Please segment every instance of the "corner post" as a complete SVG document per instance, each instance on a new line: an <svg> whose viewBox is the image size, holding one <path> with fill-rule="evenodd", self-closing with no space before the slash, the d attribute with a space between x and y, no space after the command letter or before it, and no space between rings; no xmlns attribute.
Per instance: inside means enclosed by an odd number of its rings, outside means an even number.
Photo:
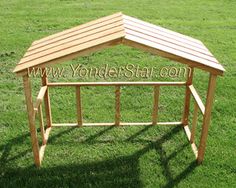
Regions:
<svg viewBox="0 0 236 188"><path fill-rule="evenodd" d="M187 76L186 86L185 97L184 111L183 113L182 122L183 126L189 125L188 124L188 119L189 115L190 103L191 92L189 88L190 85L192 85L193 75L194 68L192 67L188 67Z"/></svg>
<svg viewBox="0 0 236 188"><path fill-rule="evenodd" d="M45 114L46 115L47 127L51 127L52 123L52 119L51 110L50 102L49 91L49 87L48 87L44 97ZM48 82L47 73L45 68L42 68L42 73L43 73L41 78L42 82L42 86L47 86Z"/></svg>
<svg viewBox="0 0 236 188"><path fill-rule="evenodd" d="M212 108L214 97L215 88L216 84L216 78L217 76L213 74L210 74L210 76L208 86L207 99L206 97L205 112L203 117L203 121L201 133L200 143L198 151L198 155L197 160L198 164L202 163L203 159L204 159L204 155L206 147L206 143L208 134L208 130L210 125L210 121Z"/></svg>
<svg viewBox="0 0 236 188"><path fill-rule="evenodd" d="M23 83L25 95L25 99L27 108L28 117L30 133L31 137L32 147L34 157L34 161L36 166L39 167L41 163L40 159L39 150L39 146L37 136L37 132L35 124L35 116L33 102L32 100L31 85L28 75L24 75L23 78Z"/></svg>

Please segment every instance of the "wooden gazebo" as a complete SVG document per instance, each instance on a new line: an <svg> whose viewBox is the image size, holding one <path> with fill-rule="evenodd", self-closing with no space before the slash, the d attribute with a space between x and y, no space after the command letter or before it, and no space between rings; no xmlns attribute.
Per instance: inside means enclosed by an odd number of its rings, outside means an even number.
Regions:
<svg viewBox="0 0 236 188"><path fill-rule="evenodd" d="M15 73L23 77L24 90L26 103L35 164L38 166L41 164L49 134L52 127L69 126L76 126L80 127L87 126L114 126L137 125L176 125L183 126L197 160L199 164L203 161L211 114L214 94L216 83L216 77L225 71L223 67L204 45L201 41L137 19L120 13L117 13L112 15L95 20L33 42L31 46L27 51L24 56L14 69ZM30 78L27 72L33 68L40 68L44 69L49 65L58 63L91 53L117 44L123 44L149 52L187 65L189 72L185 82L62 82L49 82L45 74L42 78L42 86L40 90L36 101L32 102L32 95ZM80 92L82 86L114 86L115 90L115 107L114 122L98 123L83 123L83 117ZM150 122L139 123L123 122L120 121L120 86L134 86L139 85L153 87L154 91L153 98L153 111ZM73 124L63 123L65 124L53 124L52 119L49 92L49 88L58 86L76 87L77 115L77 122ZM182 86L186 88L183 114L182 119L178 122L158 122L158 108L159 88L162 86ZM205 106L192 84L194 67L210 73L206 101ZM199 147L194 143L194 139L197 120L198 110L203 114L203 120ZM190 96L192 96L195 101L193 118L191 132L189 126ZM36 119L36 115L39 115L41 134L43 142L40 147L37 136ZM42 106L43 100L47 125L44 128Z"/></svg>

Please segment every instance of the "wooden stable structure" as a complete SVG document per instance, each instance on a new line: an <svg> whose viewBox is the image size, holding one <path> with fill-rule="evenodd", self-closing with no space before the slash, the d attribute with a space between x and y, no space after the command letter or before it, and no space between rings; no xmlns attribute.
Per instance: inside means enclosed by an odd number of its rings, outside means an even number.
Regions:
<svg viewBox="0 0 236 188"><path fill-rule="evenodd" d="M76 126L80 127L87 126L114 126L137 125L178 125L183 126L197 160L199 164L203 161L211 115L214 94L216 83L216 77L223 74L224 68L216 59L204 45L201 41L192 38L137 19L120 13L116 13L87 23L44 38L33 42L31 46L27 51L24 56L14 69L14 72L23 77L24 90L28 116L34 159L36 166L40 166L44 153L49 134L52 127L67 126ZM49 82L45 74L42 78L42 86L40 90L36 102L32 101L31 81L28 74L28 70L39 67L43 69L50 65L58 63L91 53L117 44L123 44L155 54L184 64L188 66L189 73L186 81L182 82L84 82L56 83ZM114 86L115 90L115 107L114 122L108 123L83 123L83 117L80 91L83 86ZM147 123L126 123L120 121L120 88L123 86L138 86L144 86L153 87L153 110L152 119ZM59 86L76 87L77 115L78 122L72 124L53 124L50 105L49 88ZM158 122L158 108L159 88L163 86L181 86L186 87L183 116L179 122ZM194 68L198 68L209 73L209 82L205 106L192 83ZM203 114L203 120L199 148L194 143L196 124L197 122L198 110ZM191 95L195 101L193 118L191 132L188 125L190 102ZM39 146L35 121L38 114L39 116L42 140L42 146ZM47 125L44 128L42 112L42 104L43 100Z"/></svg>

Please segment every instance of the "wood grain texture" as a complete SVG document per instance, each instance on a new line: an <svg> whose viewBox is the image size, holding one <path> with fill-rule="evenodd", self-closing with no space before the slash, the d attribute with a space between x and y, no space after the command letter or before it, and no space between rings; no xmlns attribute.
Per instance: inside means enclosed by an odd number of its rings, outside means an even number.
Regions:
<svg viewBox="0 0 236 188"><path fill-rule="evenodd" d="M186 125L185 127L184 125L184 130L189 141L191 145L192 150L197 160L198 154L198 150L196 145L193 141L192 143L190 142L191 134L190 130L188 125Z"/></svg>
<svg viewBox="0 0 236 188"><path fill-rule="evenodd" d="M193 143L195 139L195 135L197 123L198 115L198 108L199 110L198 105L195 101L194 105L194 109L193 118L191 132L190 142Z"/></svg>
<svg viewBox="0 0 236 188"><path fill-rule="evenodd" d="M190 85L188 86L194 99L198 106L202 114L204 115L205 111L205 106L202 101L199 95L193 85Z"/></svg>
<svg viewBox="0 0 236 188"><path fill-rule="evenodd" d="M82 109L81 94L81 88L80 86L76 86L76 98L77 114L77 120L78 126L82 126L83 122Z"/></svg>
<svg viewBox="0 0 236 188"><path fill-rule="evenodd" d="M189 48L197 51L210 56L213 56L205 46L200 45L193 43L189 43L188 41L181 39L183 38L176 37L167 33L162 31L155 28L145 26L141 24L128 20L124 19L124 25L125 29L137 30L138 31L145 34L159 38L161 40L165 41L182 46L183 47Z"/></svg>
<svg viewBox="0 0 236 188"><path fill-rule="evenodd" d="M50 51L54 50L54 52L57 46L57 48L61 46L63 46L64 47L70 45L73 41L74 43L77 41L85 38L86 36L87 40L91 40L91 36L96 34L102 32L106 31L110 29L114 29L119 26L122 26L122 21L120 18L116 20L114 20L110 23L105 23L109 25L104 25L103 27L99 27L94 29L88 30L87 32L83 32L81 31L74 34L76 35L68 37L62 36L65 38L59 39L57 41L49 43L39 47L33 49L33 48L27 51L22 60L24 60L30 56L31 56L38 53L42 53L46 51ZM83 41L85 41L84 39Z"/></svg>
<svg viewBox="0 0 236 188"><path fill-rule="evenodd" d="M111 33L111 34L82 44L78 46L74 46L70 48L68 48L62 51L58 51L45 57L46 56L40 57L42 58L35 59L26 63L18 64L14 70L14 72L18 72L27 71L28 68L37 67L45 67L46 65L59 63L68 60L70 60L76 57L89 54L90 53L103 49L110 46L119 44L124 36L124 31L120 31L116 33Z"/></svg>
<svg viewBox="0 0 236 188"><path fill-rule="evenodd" d="M40 90L36 99L36 102L34 107L36 110L37 111L44 98L45 94L47 90L47 86L42 86L40 89Z"/></svg>
<svg viewBox="0 0 236 188"><path fill-rule="evenodd" d="M199 164L203 162L206 146L206 144L208 133L209 128L210 124L211 114L214 97L215 90L216 84L216 75L210 74L209 82L208 85L208 89L206 102L205 107L205 112L203 117L203 121L201 133L200 143L198 151L199 151L198 154L197 160Z"/></svg>
<svg viewBox="0 0 236 188"><path fill-rule="evenodd" d="M186 84L186 82L50 82L52 83L48 83L48 87L53 87L64 86L68 87L73 86L185 86Z"/></svg>
<svg viewBox="0 0 236 188"><path fill-rule="evenodd" d="M50 102L49 89L48 86L45 94L44 97L44 106L46 118L47 123L47 127L51 127L52 121L51 105ZM48 82L48 79L45 73L41 78L42 87L43 86L47 86ZM45 70L45 68L42 68L43 73Z"/></svg>
<svg viewBox="0 0 236 188"><path fill-rule="evenodd" d="M64 51L73 50L73 48L84 45L88 42L99 40L99 39L109 35L114 34L123 30L123 26L121 24L116 27L112 28L108 28L108 29L101 32L95 33L91 35L84 37L82 37L76 40L74 40L65 44L57 46L53 48L46 50L43 51L39 53L33 54L29 56L22 58L19 64L21 65L27 63L27 62L31 62L35 60L39 60L40 58L45 59L50 59L50 55L55 55L60 52L61 56L64 52Z"/></svg>
<svg viewBox="0 0 236 188"><path fill-rule="evenodd" d="M39 147L37 135L37 132L35 124L35 116L33 102L32 100L31 85L29 78L26 76L24 76L23 79L23 83L25 95L25 98L28 115L29 127L31 139L33 153L34 157L34 161L36 166L39 167L41 163L39 153Z"/></svg>
<svg viewBox="0 0 236 188"><path fill-rule="evenodd" d="M58 37L63 36L66 34L70 34L78 30L94 25L98 24L102 22L104 22L111 19L115 19L114 18L122 16L122 14L123 13L120 12L107 16L91 21L80 25L69 29L67 29L61 32L54 34L51 35L43 38L34 42L32 46L36 46L36 45L46 41L49 41Z"/></svg>
<svg viewBox="0 0 236 188"><path fill-rule="evenodd" d="M120 126L151 126L153 125L152 122L122 122L121 121ZM100 126L115 126L115 123L82 123L84 124L80 127ZM52 127L79 127L77 123L54 123L53 122ZM177 126L182 125L182 122L157 122L156 125L165 126Z"/></svg>
<svg viewBox="0 0 236 188"><path fill-rule="evenodd" d="M115 86L115 125L119 126L120 124L120 117L121 119L120 110L120 86Z"/></svg>
<svg viewBox="0 0 236 188"><path fill-rule="evenodd" d="M212 107L217 75L222 75L225 71L223 67L201 41L185 35L124 15L120 12L112 15L95 20L73 28L63 31L33 42L31 46L27 51L14 70L17 74L23 75L23 80L28 116L34 159L36 166L40 166L43 156L51 127L70 126L82 127L83 126L126 126L179 125L184 125L184 130L191 145L193 152L197 158L198 164L202 162L204 157ZM42 78L42 85L34 109L32 98L30 82L27 72L35 68L44 68L50 65L60 63L74 58L92 53L119 44L123 44L132 47L182 63L190 67L188 77L186 82L69 82L49 83L45 74ZM115 86L115 121L111 123L84 123L82 115L81 90L82 86ZM152 122L121 122L120 107L120 86L151 86L154 88L153 101ZM49 92L49 87L59 87L57 86L76 87L77 123L69 123L53 124L52 119ZM183 117L181 122L158 122L158 103L160 86L186 86ZM193 72L193 68L198 68L210 73L206 104L202 103L201 99L192 84ZM203 120L199 150L197 148L194 142L197 122L198 108L203 113ZM195 100L192 130L190 132L188 120L189 116L190 100L191 94ZM43 144L40 148L38 143L37 132L35 125L35 116L38 111L41 133ZM44 100L47 123L47 129L44 130L42 107L42 100Z"/></svg>
<svg viewBox="0 0 236 188"><path fill-rule="evenodd" d="M188 86L192 84L193 77L194 71L195 70L191 67L189 67L187 74L186 88L185 91L184 107L184 110L182 120L184 126L187 125L188 125L189 112L190 108L190 102L191 92Z"/></svg>
<svg viewBox="0 0 236 188"><path fill-rule="evenodd" d="M135 36L140 38L145 39L151 42L153 42L160 45L160 50L163 49L163 51L166 51L166 49L170 49L169 50L173 49L173 50L188 54L192 56L193 56L204 59L210 61L208 62L218 63L218 61L211 55L206 52L202 53L203 52L198 52L201 50L196 50L193 48L188 47L188 48L181 44L176 44L171 41L167 40L163 40L163 37L160 37L160 35L150 33L142 29L137 29L134 27L128 27L124 26L126 27L126 32L128 35Z"/></svg>
<svg viewBox="0 0 236 188"><path fill-rule="evenodd" d="M45 132L45 135L44 135L46 143L40 147L39 152L40 160L40 164L41 164L43 159L46 147L46 144L48 140L51 129L51 127L48 127Z"/></svg>
<svg viewBox="0 0 236 188"><path fill-rule="evenodd" d="M135 22L135 23L139 23L140 24L144 27L148 27L152 28L156 30L162 31L170 35L175 37L186 41L190 43L191 44L195 44L201 46L201 41L198 40L193 38L179 33L174 31L172 31L168 29L152 24L141 20L130 16L124 15L123 14L124 19Z"/></svg>
<svg viewBox="0 0 236 188"><path fill-rule="evenodd" d="M42 105L39 105L39 111L38 109L39 115L40 127L40 131L42 139L42 144L45 145L46 143L45 135L44 124L43 118Z"/></svg>
<svg viewBox="0 0 236 188"><path fill-rule="evenodd" d="M185 64L190 66L199 68L208 72L211 72L215 74L222 75L224 71L224 68L218 63L210 62L207 60L191 55L181 51L164 46L148 40L146 39L131 35L126 35L124 41L123 39L123 43L129 46L143 50L151 53L157 55Z"/></svg>
<svg viewBox="0 0 236 188"><path fill-rule="evenodd" d="M159 99L160 87L158 86L154 86L153 102L153 106L152 119L152 124L155 125L157 124L158 116L158 105Z"/></svg>
<svg viewBox="0 0 236 188"><path fill-rule="evenodd" d="M221 64L219 64L217 60L201 41L185 35L145 22L129 16L124 15L121 13L117 13L112 15L92 21L88 23L57 33L34 42L16 67L13 72L19 73L21 75L25 75L26 69L34 67L45 67L46 65L53 64L72 59L79 56L88 54L104 48L122 43L157 55L207 71L213 74L222 75L225 70Z"/></svg>

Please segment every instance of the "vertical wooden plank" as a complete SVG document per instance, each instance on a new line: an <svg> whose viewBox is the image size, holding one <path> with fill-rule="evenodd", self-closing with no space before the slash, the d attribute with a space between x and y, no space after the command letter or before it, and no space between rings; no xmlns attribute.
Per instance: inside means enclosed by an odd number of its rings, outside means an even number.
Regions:
<svg viewBox="0 0 236 188"><path fill-rule="evenodd" d="M48 87L44 97L45 114L46 115L47 127L51 127L52 123L51 107L50 104L49 89L49 87ZM44 73L41 78L42 84L42 86L47 86L48 82L48 79L46 73L46 69L44 68L42 68L42 72Z"/></svg>
<svg viewBox="0 0 236 188"><path fill-rule="evenodd" d="M184 110L182 120L183 126L188 125L188 119L189 115L190 103L191 92L188 86L192 84L193 75L193 71L194 71L193 67L189 67L187 73L188 71L187 75L186 88L185 95L185 99Z"/></svg>
<svg viewBox="0 0 236 188"><path fill-rule="evenodd" d="M120 86L115 86L115 125L119 126L120 124Z"/></svg>
<svg viewBox="0 0 236 188"><path fill-rule="evenodd" d="M191 133L190 142L193 143L195 138L195 134L197 122L198 114L198 109L199 109L197 104L195 101L194 106L194 110L193 119Z"/></svg>
<svg viewBox="0 0 236 188"><path fill-rule="evenodd" d="M46 144L45 133L44 127L43 116L42 109L42 105L40 103L38 111L39 115L40 126L40 130L42 138L42 142L44 146Z"/></svg>
<svg viewBox="0 0 236 188"><path fill-rule="evenodd" d="M31 89L31 84L28 75L24 75L26 76L23 76L23 82L25 95L25 99L27 108L28 115L29 127L31 137L32 147L34 157L34 161L36 166L39 167L41 163L39 153L39 146L37 136L37 132L35 124L35 114L33 105Z"/></svg>
<svg viewBox="0 0 236 188"><path fill-rule="evenodd" d="M156 125L157 124L158 110L159 95L160 91L160 87L158 86L154 86L154 90L153 101L153 106L152 121L152 125Z"/></svg>
<svg viewBox="0 0 236 188"><path fill-rule="evenodd" d="M213 74L210 74L210 76L208 85L207 100L206 98L205 113L203 119L203 121L201 133L200 143L198 151L198 156L197 160L199 164L203 161L206 147L206 144L210 122L212 108L214 97L215 88L216 84L216 78L217 76Z"/></svg>
<svg viewBox="0 0 236 188"><path fill-rule="evenodd" d="M76 97L77 111L77 120L78 126L82 126L83 122L82 117L82 111L81 96L81 91L80 87L81 88L80 86L76 86Z"/></svg>

